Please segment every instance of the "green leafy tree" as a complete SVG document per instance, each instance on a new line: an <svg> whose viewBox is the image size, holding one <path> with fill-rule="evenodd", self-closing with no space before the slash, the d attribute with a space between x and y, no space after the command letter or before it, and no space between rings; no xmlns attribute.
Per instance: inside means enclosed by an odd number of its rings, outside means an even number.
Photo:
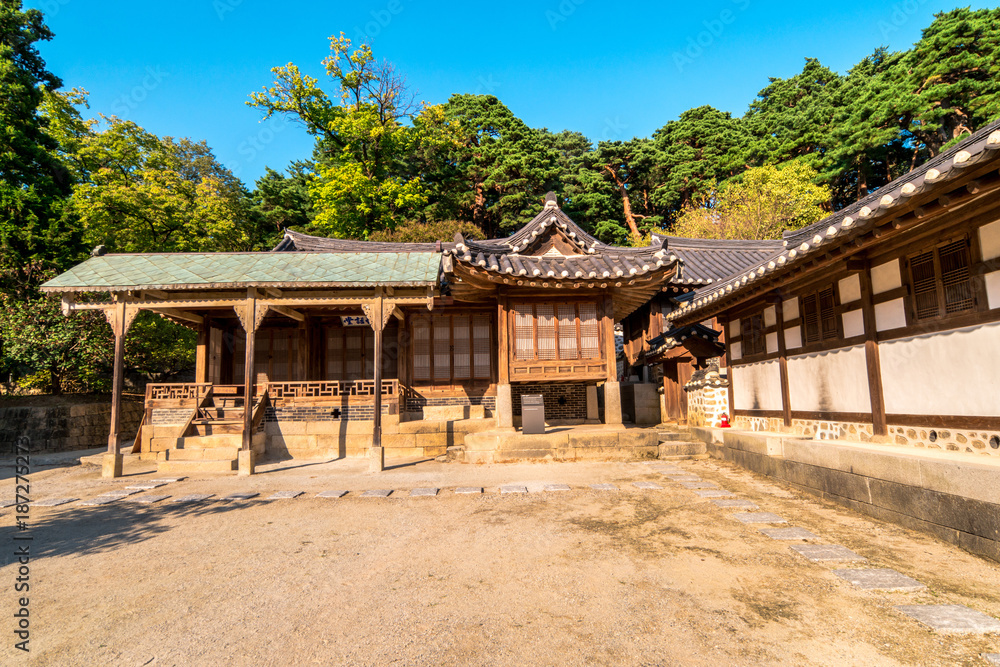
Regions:
<svg viewBox="0 0 1000 667"><path fill-rule="evenodd" d="M466 239L484 239L483 231L470 222L456 220L426 221L408 221L398 225L393 231L385 230L371 234L368 240L373 241L403 243L421 243L441 241L450 242L459 231Z"/></svg>
<svg viewBox="0 0 1000 667"><path fill-rule="evenodd" d="M256 224L261 228L259 233L264 239L265 247L274 245L279 241L284 230L290 228L304 229L310 225L315 217L309 194L312 164L304 162L293 162L285 175L267 167L266 174L257 180L255 189L250 195L250 213L254 216Z"/></svg>
<svg viewBox="0 0 1000 667"><path fill-rule="evenodd" d="M377 61L366 43L351 51L351 39L340 37L330 37L331 55L323 61L328 76L336 86L336 102L320 88L316 79L305 75L293 64L273 69L274 81L272 86L252 95L248 104L263 110L265 119L277 113L284 114L304 124L308 132L317 137L324 151L323 159L316 165L316 177L310 184L310 192L316 214L311 228L317 233L348 238L364 238L373 231L393 228L397 221L410 216L427 204L427 193L419 178L405 174L404 160L416 147L417 138L414 129L403 122L416 110L407 91L405 81L390 63Z"/></svg>
<svg viewBox="0 0 1000 667"><path fill-rule="evenodd" d="M584 172L579 177L592 197L585 195L581 198L584 205L589 201L594 208L604 209L607 217L595 223L594 228L598 236L614 242L620 242L623 237L641 237L648 226L659 226L661 219L655 215L652 195L658 184L653 180L658 156L654 142L647 139L634 139L630 141L600 142L595 150L585 153L582 157ZM600 194L612 201L599 202Z"/></svg>
<svg viewBox="0 0 1000 667"><path fill-rule="evenodd" d="M738 178L730 181L708 195L700 206L689 207L680 217L672 231L679 236L697 238L732 239L762 239L779 238L784 231L798 229L821 219L826 213L823 207L829 200L829 190L812 182L816 175L815 170L800 161L792 161L779 166L771 165L749 169Z"/></svg>
<svg viewBox="0 0 1000 667"><path fill-rule="evenodd" d="M147 311L139 313L132 325L125 340L125 366L131 372L140 374L148 380L155 382L167 382L182 374L194 372L195 364L195 349L197 336L194 331L176 324Z"/></svg>

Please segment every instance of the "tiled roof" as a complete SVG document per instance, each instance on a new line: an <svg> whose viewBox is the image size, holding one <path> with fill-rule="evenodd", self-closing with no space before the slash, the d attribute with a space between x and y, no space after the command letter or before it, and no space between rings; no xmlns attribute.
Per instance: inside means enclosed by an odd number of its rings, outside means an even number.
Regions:
<svg viewBox="0 0 1000 667"><path fill-rule="evenodd" d="M113 291L143 289L188 289L229 288L251 286L274 287L306 287L437 286L439 277L441 255L431 252L356 252L350 253L304 252L300 253L181 253L159 254L110 254L91 258L44 284L41 289L48 292Z"/></svg>
<svg viewBox="0 0 1000 667"><path fill-rule="evenodd" d="M271 252L361 252L376 253L389 252L396 253L419 252L441 252L441 247L439 243L409 243L377 242L317 237L290 230L285 230L283 239Z"/></svg>
<svg viewBox="0 0 1000 667"><path fill-rule="evenodd" d="M673 282L686 284L703 285L709 284L756 265L768 258L783 247L782 240L729 240L699 239L654 235L652 240L664 239L670 252L677 255L681 259L682 267L680 274Z"/></svg>
<svg viewBox="0 0 1000 667"><path fill-rule="evenodd" d="M783 247L755 264L711 285L698 290L694 299L665 316L672 320L694 316L701 318L719 310L718 306L757 286L759 280L767 280L777 272L784 272L789 268L869 231L887 216L891 217L894 209L913 197L948 188L950 183L974 166L1000 158L1000 121L989 125L926 163L857 202L803 229L784 234Z"/></svg>

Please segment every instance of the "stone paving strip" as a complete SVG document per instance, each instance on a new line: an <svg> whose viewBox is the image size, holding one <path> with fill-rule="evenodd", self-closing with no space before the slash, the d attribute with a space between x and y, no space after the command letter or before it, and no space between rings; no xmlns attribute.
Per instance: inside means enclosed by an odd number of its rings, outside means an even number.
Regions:
<svg viewBox="0 0 1000 667"><path fill-rule="evenodd" d="M760 508L757 505L751 501L743 499L731 499L715 498L710 501L720 508L741 508L749 510L756 510Z"/></svg>
<svg viewBox="0 0 1000 667"><path fill-rule="evenodd" d="M42 500L29 503L31 507L54 507L70 503L79 500L78 498L53 498Z"/></svg>
<svg viewBox="0 0 1000 667"><path fill-rule="evenodd" d="M667 478L671 481L681 483L691 483L702 482L701 478L694 476L688 476L676 477L667 475Z"/></svg>
<svg viewBox="0 0 1000 667"><path fill-rule="evenodd" d="M257 492L236 492L221 499L224 501L243 501L250 500L259 496L260 494Z"/></svg>
<svg viewBox="0 0 1000 667"><path fill-rule="evenodd" d="M149 480L149 482L154 483L158 483L167 484L182 481L187 479L187 477L182 476L180 477L161 478L157 479Z"/></svg>
<svg viewBox="0 0 1000 667"><path fill-rule="evenodd" d="M703 498L721 498L734 497L735 494L729 491L722 489L702 489L700 490L694 490L695 494Z"/></svg>
<svg viewBox="0 0 1000 667"><path fill-rule="evenodd" d="M718 485L712 482L704 481L682 481L681 484L685 489L693 490L702 489L719 489Z"/></svg>
<svg viewBox="0 0 1000 667"><path fill-rule="evenodd" d="M466 494L483 494L483 487L459 487L455 489L454 493L463 495Z"/></svg>
<svg viewBox="0 0 1000 667"><path fill-rule="evenodd" d="M590 487L591 489L599 491L617 491L618 487L613 484L591 484Z"/></svg>
<svg viewBox="0 0 1000 667"><path fill-rule="evenodd" d="M329 498L338 499L348 494L348 490L329 490L318 493L316 497L321 498Z"/></svg>
<svg viewBox="0 0 1000 667"><path fill-rule="evenodd" d="M840 545L802 544L804 545L791 545L790 548L813 562L844 561L866 561L867 559L845 547Z"/></svg>
<svg viewBox="0 0 1000 667"><path fill-rule="evenodd" d="M0 503L0 508L6 508L12 506L16 504L16 501L3 501L1 502Z"/></svg>
<svg viewBox="0 0 1000 667"><path fill-rule="evenodd" d="M152 490L166 485L169 482L155 481L146 482L124 487L129 490L143 491Z"/></svg>
<svg viewBox="0 0 1000 667"><path fill-rule="evenodd" d="M143 504L150 505L164 500L170 497L169 495L141 495L139 496L135 496L124 498L123 502Z"/></svg>
<svg viewBox="0 0 1000 667"><path fill-rule="evenodd" d="M415 488L410 491L410 496L421 497L433 497L437 496L439 492L439 488Z"/></svg>
<svg viewBox="0 0 1000 667"><path fill-rule="evenodd" d="M570 491L571 489L569 485L563 484L546 484L544 487L544 491L549 492Z"/></svg>
<svg viewBox="0 0 1000 667"><path fill-rule="evenodd" d="M387 498L393 493L393 489L371 489L373 490L368 490L361 493L359 497L370 498Z"/></svg>
<svg viewBox="0 0 1000 667"><path fill-rule="evenodd" d="M885 568L871 569L843 569L833 570L833 574L859 588L867 590L898 591L908 592L926 589L924 584L897 571Z"/></svg>
<svg viewBox="0 0 1000 667"><path fill-rule="evenodd" d="M901 605L894 608L909 617L943 634L977 634L1000 633L1000 621L963 605Z"/></svg>
<svg viewBox="0 0 1000 667"><path fill-rule="evenodd" d="M762 524L787 523L787 520L773 513L767 512L742 512L730 515L735 519L745 524Z"/></svg>
<svg viewBox="0 0 1000 667"><path fill-rule="evenodd" d="M987 664L991 665L1000 666L1000 653L984 653L980 655L986 662Z"/></svg>
<svg viewBox="0 0 1000 667"><path fill-rule="evenodd" d="M82 501L78 504L81 506L100 506L121 500L125 496L112 495L110 496L98 496L94 498Z"/></svg>
<svg viewBox="0 0 1000 667"><path fill-rule="evenodd" d="M525 494L529 492L525 486L514 485L505 485L500 487L500 494Z"/></svg>
<svg viewBox="0 0 1000 667"><path fill-rule="evenodd" d="M215 494L189 494L183 496L177 497L170 501L172 503L192 503L201 502L210 498Z"/></svg>
<svg viewBox="0 0 1000 667"><path fill-rule="evenodd" d="M647 490L659 490L663 488L663 487L659 485L652 482L644 481L639 481L632 484L637 488Z"/></svg>
<svg viewBox="0 0 1000 667"><path fill-rule="evenodd" d="M268 500L291 499L297 498L305 492L299 491L279 491L274 493L266 499Z"/></svg>
<svg viewBox="0 0 1000 667"><path fill-rule="evenodd" d="M799 527L790 527L786 528L760 528L759 531L774 540L809 540L820 539L818 536L803 528Z"/></svg>
<svg viewBox="0 0 1000 667"><path fill-rule="evenodd" d="M125 489L117 489L104 492L99 496L116 496L120 498L142 492L137 489L123 488Z"/></svg>

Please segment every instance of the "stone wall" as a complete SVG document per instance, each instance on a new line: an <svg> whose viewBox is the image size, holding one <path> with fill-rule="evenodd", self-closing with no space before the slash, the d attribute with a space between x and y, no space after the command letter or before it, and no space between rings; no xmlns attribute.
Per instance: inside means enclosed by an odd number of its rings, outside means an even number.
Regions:
<svg viewBox="0 0 1000 667"><path fill-rule="evenodd" d="M110 403L83 403L75 405L64 405L37 407L16 407L0 408L0 453L13 453L16 449L15 443L20 436L27 436L30 440L30 452L55 452L107 447L110 424ZM136 435L143 415L143 405L137 402L123 402L120 429L123 443L131 442Z"/></svg>
<svg viewBox="0 0 1000 667"><path fill-rule="evenodd" d="M728 396L728 388L724 386L701 386L690 390L686 392L689 426L710 426L717 427L721 425L720 415L724 414L729 415Z"/></svg>
<svg viewBox="0 0 1000 667"><path fill-rule="evenodd" d="M587 419L586 384L517 384L512 386L513 408L513 413L516 417L521 415L521 396L525 394L543 394L546 421L555 420L583 420Z"/></svg>

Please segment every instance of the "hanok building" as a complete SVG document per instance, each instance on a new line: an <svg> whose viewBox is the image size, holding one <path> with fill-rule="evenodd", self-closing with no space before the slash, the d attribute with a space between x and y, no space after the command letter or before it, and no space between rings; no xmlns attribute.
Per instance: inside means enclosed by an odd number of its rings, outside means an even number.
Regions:
<svg viewBox="0 0 1000 667"><path fill-rule="evenodd" d="M710 435L718 454L877 516L925 530L1000 561L1000 503L1000 248L1000 123L994 123L862 200L806 228L785 234L782 247L752 266L701 289L665 317L673 329L692 327L714 317L724 328L730 380L726 389L738 432L716 431Z"/></svg>
<svg viewBox="0 0 1000 667"><path fill-rule="evenodd" d="M102 310L115 333L113 408L107 474L120 475L122 434L118 432L124 337L139 310L148 310L198 331L195 382L147 385L144 416L133 450L157 461L164 472L189 469L250 472L258 454L324 457L373 455L380 470L386 446L395 455L440 456L475 430L512 431L518 426L521 394L542 394L549 422L622 424L622 393L616 368L614 326L675 283L692 287L710 278L686 279L684 262L663 237L644 248L620 248L601 243L565 216L551 194L539 216L507 238L479 242L458 237L450 243L380 243L318 238L290 231L272 252L249 253L106 254L92 258L42 286L45 292L62 295L65 311ZM110 293L109 301L78 302L78 293Z"/></svg>

